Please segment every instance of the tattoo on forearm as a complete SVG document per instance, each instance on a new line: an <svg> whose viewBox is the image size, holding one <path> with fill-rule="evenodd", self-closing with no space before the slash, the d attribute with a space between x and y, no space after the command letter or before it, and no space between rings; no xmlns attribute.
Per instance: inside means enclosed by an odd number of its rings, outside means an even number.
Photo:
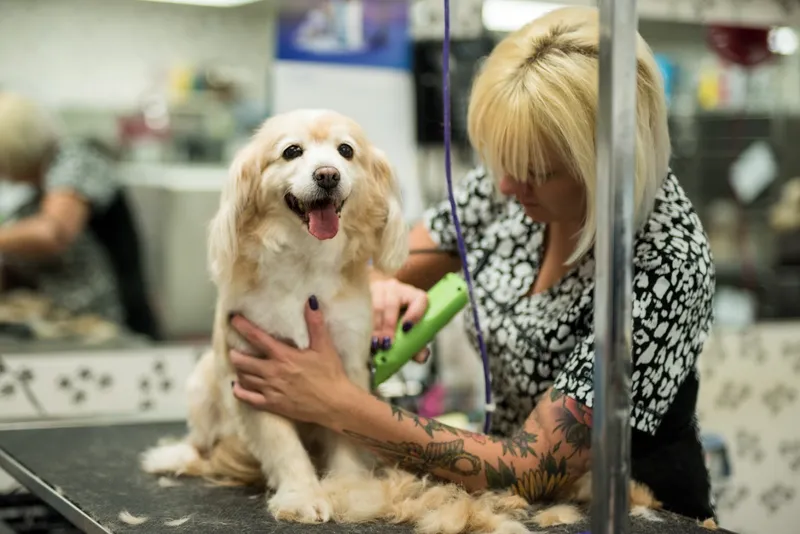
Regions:
<svg viewBox="0 0 800 534"><path fill-rule="evenodd" d="M497 467L492 466L488 461L483 463L488 489L509 490L530 502L554 498L570 479L567 467L567 462L565 456L555 457L560 445L556 444L553 451L541 456L536 468L526 470L518 473L513 462L507 463L500 457L497 462Z"/></svg>
<svg viewBox="0 0 800 534"><path fill-rule="evenodd" d="M390 407L393 417L399 422L411 422L414 426L423 430L432 441L424 445L417 442L395 442L379 440L347 430L346 435L404 469L415 472L436 475L435 471L450 473L462 477L484 476L489 489L510 490L529 501L552 499L574 478L576 462L587 463L591 440L592 411L556 390L550 390L549 407L556 422L555 430L560 439L548 442L545 452L537 434L524 429L507 438L475 433L450 427L433 419L425 418L395 406ZM500 455L493 463L468 452L466 445L470 442L480 444L492 443L501 447ZM538 409L532 415L534 429L542 426ZM523 460L526 469L518 469ZM522 460L515 466L515 459Z"/></svg>
<svg viewBox="0 0 800 534"><path fill-rule="evenodd" d="M591 446L591 436L592 414L591 410L557 390L551 389L549 398L556 422L555 431L561 433L561 439L556 440L550 450L537 456L539 460L535 467L518 473L513 463L507 462L502 458L498 458L496 467L484 461L484 469L488 486L493 489L502 489L511 488L512 491L530 502L556 498L561 490L573 479L570 460L588 465L588 452ZM539 411L534 411L532 417L539 421ZM517 439L518 433L513 439Z"/></svg>
<svg viewBox="0 0 800 534"><path fill-rule="evenodd" d="M559 391L551 389L550 400L559 410L557 417L558 424L554 429L564 434L564 442L573 449L568 458L582 454L590 449L591 443L592 411Z"/></svg>
<svg viewBox="0 0 800 534"><path fill-rule="evenodd" d="M422 417L392 405L392 415L400 422L407 420L413 421L415 426L423 429L430 438L435 438L437 433L446 433L453 436L470 440L483 444L487 442L498 443L502 445L504 455L518 456L523 458L531 454L535 455L532 445L537 442L537 435L523 430L510 438L506 438L476 433L470 431L453 428L433 419Z"/></svg>
<svg viewBox="0 0 800 534"><path fill-rule="evenodd" d="M464 440L460 439L444 442L432 442L424 446L411 442L387 442L376 440L366 436L345 430L346 435L370 448L387 459L394 462L404 469L422 474L429 474L437 469L444 470L462 476L474 476L479 474L481 470L481 463L479 457L464 450Z"/></svg>

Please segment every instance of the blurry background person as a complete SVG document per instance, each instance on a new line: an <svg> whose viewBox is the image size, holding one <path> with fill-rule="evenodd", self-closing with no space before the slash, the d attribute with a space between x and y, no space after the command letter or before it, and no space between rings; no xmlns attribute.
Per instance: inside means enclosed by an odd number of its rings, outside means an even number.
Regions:
<svg viewBox="0 0 800 534"><path fill-rule="evenodd" d="M34 192L30 200L17 208L10 220L0 227L0 252L6 272L6 287L23 286L36 290L57 306L75 314L93 314L152 337L157 337L155 323L146 302L135 231L123 196L115 175L115 159L97 143L61 136L56 120L28 98L0 91L0 179L28 184Z"/></svg>

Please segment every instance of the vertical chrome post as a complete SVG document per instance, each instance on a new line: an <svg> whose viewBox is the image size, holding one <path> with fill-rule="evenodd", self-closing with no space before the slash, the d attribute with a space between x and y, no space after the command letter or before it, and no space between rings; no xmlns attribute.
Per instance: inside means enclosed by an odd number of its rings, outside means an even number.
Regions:
<svg viewBox="0 0 800 534"><path fill-rule="evenodd" d="M631 320L635 154L636 130L636 37L637 27L636 0L598 0L600 21L599 44L599 87L597 124L596 273L595 304L595 351L592 453L593 497L591 525L593 534L626 534L629 530L628 510L629 490L630 439Z"/></svg>

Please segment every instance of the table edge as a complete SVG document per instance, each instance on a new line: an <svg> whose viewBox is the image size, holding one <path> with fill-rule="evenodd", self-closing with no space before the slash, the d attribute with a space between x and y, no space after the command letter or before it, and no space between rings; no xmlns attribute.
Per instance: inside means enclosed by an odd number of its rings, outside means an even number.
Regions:
<svg viewBox="0 0 800 534"><path fill-rule="evenodd" d="M89 515L63 496L51 486L20 463L5 450L0 447L0 467L27 489L61 514L76 527L89 534L112 534L112 532L103 526Z"/></svg>
<svg viewBox="0 0 800 534"><path fill-rule="evenodd" d="M4 420L0 419L0 433L13 431L77 428L87 428L143 424L186 424L186 415L181 416L172 413L159 415L155 414L150 415L136 414L109 414L68 417L36 418L32 419Z"/></svg>

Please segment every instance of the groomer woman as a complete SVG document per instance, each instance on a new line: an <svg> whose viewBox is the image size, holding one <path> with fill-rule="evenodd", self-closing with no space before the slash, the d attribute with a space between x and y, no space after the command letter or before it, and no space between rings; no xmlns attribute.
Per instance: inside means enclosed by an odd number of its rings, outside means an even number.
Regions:
<svg viewBox="0 0 800 534"><path fill-rule="evenodd" d="M301 352L274 341L240 317L232 324L269 357L263 361L237 353L230 355L240 378L233 391L239 399L261 409L320 424L350 436L397 462L460 483L472 490L509 487L530 500L543 498L590 469L593 387L595 261L595 128L598 94L598 14L593 8L566 8L550 13L505 38L488 58L474 84L468 116L470 140L487 167L472 171L460 185L457 199L491 364L493 392L497 404L491 436L463 432L390 406L353 386L346 378L312 298L307 313L313 347ZM702 519L714 516L695 414L698 385L696 362L712 323L713 266L705 233L679 182L668 167L670 148L664 92L658 68L649 47L639 38L635 209L636 230L633 289L632 477L648 485L668 510ZM402 320L412 323L426 306L424 291L448 272L460 270L448 202L433 208L412 232L411 248L451 250L454 254L413 254L395 280L375 272L373 284L377 343L392 335L402 305L410 306ZM458 451L481 458L482 468L466 475L449 470ZM466 330L474 345L475 334L470 320Z"/></svg>
<svg viewBox="0 0 800 534"><path fill-rule="evenodd" d="M91 215L103 211L115 197L118 187L110 160L87 144L74 142L60 135L53 119L41 108L29 99L12 93L0 92L0 179L28 184L35 193L14 215L14 221L0 226L0 252L6 272L6 283L10 278L22 285L33 287L60 307L76 314L94 314L118 323L124 319L117 281L105 251L89 230L88 225Z"/></svg>

